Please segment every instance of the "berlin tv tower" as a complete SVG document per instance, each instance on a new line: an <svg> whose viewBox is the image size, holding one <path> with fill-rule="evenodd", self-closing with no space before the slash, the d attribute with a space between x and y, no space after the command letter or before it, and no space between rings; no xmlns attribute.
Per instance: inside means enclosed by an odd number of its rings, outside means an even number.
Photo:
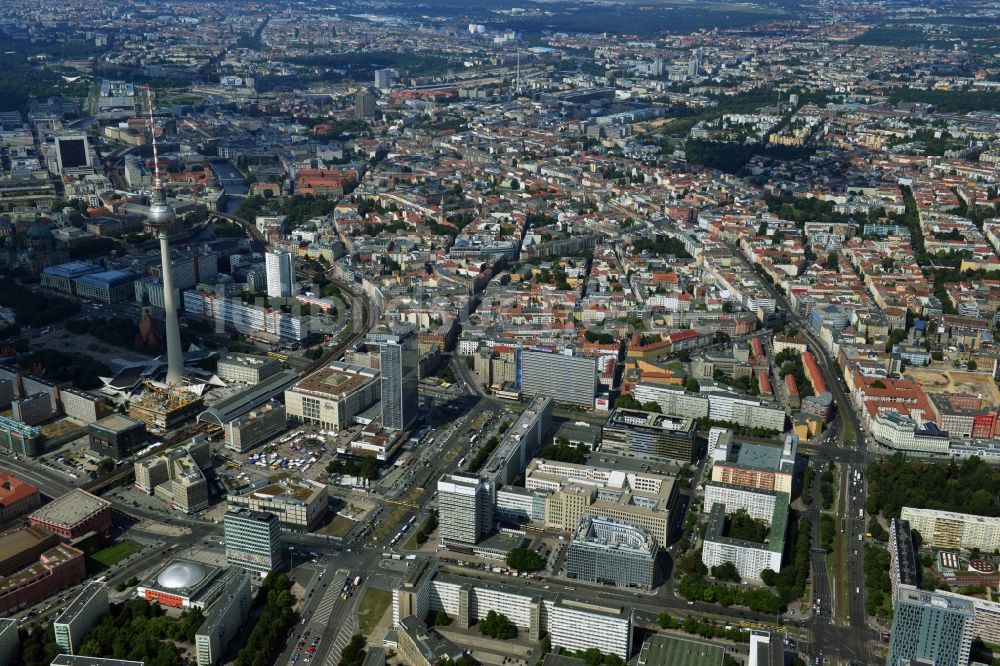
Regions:
<svg viewBox="0 0 1000 666"><path fill-rule="evenodd" d="M170 386L182 386L184 377L183 356L179 331L179 323L177 311L177 295L174 288L168 239L170 228L176 217L175 209L166 202L166 194L161 176L158 159L156 127L153 116L152 92L147 85L147 98L149 110L149 120L153 151L155 176L148 216L148 221L157 229L160 246L167 348L167 368L166 383Z"/></svg>

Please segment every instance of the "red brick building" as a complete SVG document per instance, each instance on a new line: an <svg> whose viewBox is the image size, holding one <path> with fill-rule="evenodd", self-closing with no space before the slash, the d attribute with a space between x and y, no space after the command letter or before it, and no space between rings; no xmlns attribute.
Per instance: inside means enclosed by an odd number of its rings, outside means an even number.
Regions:
<svg viewBox="0 0 1000 666"><path fill-rule="evenodd" d="M63 543L41 554L39 561L0 581L0 614L5 613L22 605L26 606L34 604L62 589L83 580L86 574L84 552Z"/></svg>
<svg viewBox="0 0 1000 666"><path fill-rule="evenodd" d="M80 489L75 489L34 511L29 517L29 523L33 526L41 526L58 535L67 541L75 540L91 532L105 533L110 529L112 520L111 503Z"/></svg>

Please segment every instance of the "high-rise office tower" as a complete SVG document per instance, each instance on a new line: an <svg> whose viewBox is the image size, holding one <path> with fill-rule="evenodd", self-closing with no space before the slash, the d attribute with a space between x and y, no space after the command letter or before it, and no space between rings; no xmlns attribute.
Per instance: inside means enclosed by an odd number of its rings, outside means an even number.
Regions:
<svg viewBox="0 0 1000 666"><path fill-rule="evenodd" d="M937 666L966 666L969 662L975 616L974 606L971 599L941 595L912 588L900 586L897 592L887 666L908 666L912 664L933 664Z"/></svg>
<svg viewBox="0 0 1000 666"><path fill-rule="evenodd" d="M391 69L385 68L381 69L375 70L374 75L374 83L376 88L380 90L388 89L391 87L393 78L396 73Z"/></svg>
<svg viewBox="0 0 1000 666"><path fill-rule="evenodd" d="M558 402L574 404L589 408L593 408L597 385L596 359L562 353L533 350L524 350L520 356L520 382L522 393L526 396L549 396Z"/></svg>
<svg viewBox="0 0 1000 666"><path fill-rule="evenodd" d="M280 523L278 517L272 513L256 511L241 507L231 507L224 516L224 539L226 547L227 563L263 575L275 570L280 564Z"/></svg>
<svg viewBox="0 0 1000 666"><path fill-rule="evenodd" d="M419 356L416 331L412 324L398 324L388 331L374 332L367 336L368 342L378 344L380 349L381 393L381 410L383 426L390 429L403 430L412 424L417 418L418 403L418 370Z"/></svg>
<svg viewBox="0 0 1000 666"><path fill-rule="evenodd" d="M155 174L148 220L158 231L158 237L160 246L164 302L168 365L166 383L171 386L178 386L182 384L184 375L183 362L183 353L179 332L179 323L177 311L177 294L174 287L168 236L176 217L173 207L167 203L165 190L159 169L155 122L153 118L152 93L147 87L147 98L149 106L149 118L153 149Z"/></svg>
<svg viewBox="0 0 1000 666"><path fill-rule="evenodd" d="M358 119L366 119L376 116L376 105L374 96L366 90L361 90L356 93L355 100L355 114Z"/></svg>
<svg viewBox="0 0 1000 666"><path fill-rule="evenodd" d="M278 298L292 297L295 281L293 261L291 253L286 251L267 252L265 259L267 287L267 293L269 297Z"/></svg>
<svg viewBox="0 0 1000 666"><path fill-rule="evenodd" d="M494 521L495 487L491 482L475 476L463 476L455 474L442 476L437 483L438 499L438 521L441 540L449 543L476 544L492 531Z"/></svg>

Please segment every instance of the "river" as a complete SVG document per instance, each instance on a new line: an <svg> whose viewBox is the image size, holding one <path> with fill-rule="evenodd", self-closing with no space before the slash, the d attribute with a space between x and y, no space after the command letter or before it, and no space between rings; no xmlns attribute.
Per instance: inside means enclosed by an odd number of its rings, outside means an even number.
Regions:
<svg viewBox="0 0 1000 666"><path fill-rule="evenodd" d="M228 214L233 214L249 191L242 174L229 160L212 160L210 164L213 171L218 179L221 186L225 189L227 196L224 212Z"/></svg>

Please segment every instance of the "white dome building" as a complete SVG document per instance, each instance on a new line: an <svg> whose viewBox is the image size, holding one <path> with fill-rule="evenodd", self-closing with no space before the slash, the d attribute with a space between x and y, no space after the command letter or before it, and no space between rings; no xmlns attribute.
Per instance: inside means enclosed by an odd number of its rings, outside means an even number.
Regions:
<svg viewBox="0 0 1000 666"><path fill-rule="evenodd" d="M137 596L164 606L179 608L205 608L210 605L218 593L220 586L213 584L222 572L221 568L204 563L182 558L174 558L141 583L136 589Z"/></svg>
<svg viewBox="0 0 1000 666"><path fill-rule="evenodd" d="M194 587L204 579L206 574L204 567L198 563L190 561L180 561L169 564L157 577L157 582L160 587L167 589L180 589Z"/></svg>

